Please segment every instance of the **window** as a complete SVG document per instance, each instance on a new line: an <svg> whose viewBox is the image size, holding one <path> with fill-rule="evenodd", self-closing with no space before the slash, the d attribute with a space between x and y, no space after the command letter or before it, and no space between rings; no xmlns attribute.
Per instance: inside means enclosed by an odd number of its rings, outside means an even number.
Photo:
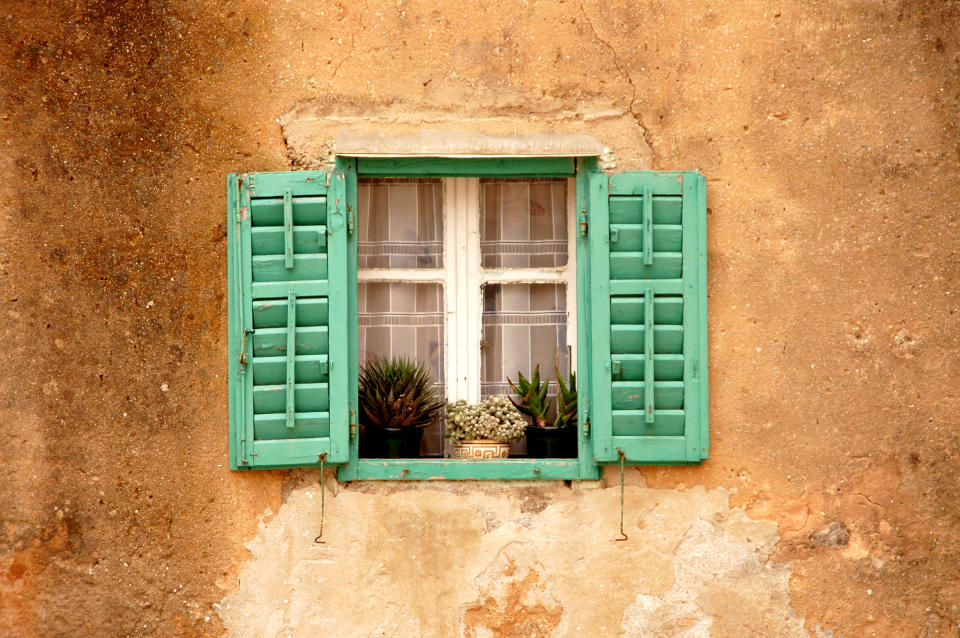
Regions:
<svg viewBox="0 0 960 638"><path fill-rule="evenodd" d="M362 178L357 181L359 362L402 356L416 359L426 367L447 399L476 402L496 394L511 394L507 379L517 380L518 371L529 377L538 364L548 377L556 367L568 373L575 350L567 335L576 333L576 296L574 179L560 178ZM421 446L422 457L450 456L443 438L443 424L428 427ZM523 441L512 446L515 454L525 453Z"/></svg>
<svg viewBox="0 0 960 638"><path fill-rule="evenodd" d="M340 157L335 170L229 176L230 413L231 468L250 469L338 464L341 479L494 478L595 478L604 463L696 463L707 455L705 181L696 173L600 173L593 158L511 158L481 159ZM505 391L506 377L535 367L577 368L579 385L578 458L570 459L446 460L439 426L425 437L420 459L366 460L359 455L356 416L356 383L359 364L371 356L410 355L427 364L448 398L474 401Z"/></svg>

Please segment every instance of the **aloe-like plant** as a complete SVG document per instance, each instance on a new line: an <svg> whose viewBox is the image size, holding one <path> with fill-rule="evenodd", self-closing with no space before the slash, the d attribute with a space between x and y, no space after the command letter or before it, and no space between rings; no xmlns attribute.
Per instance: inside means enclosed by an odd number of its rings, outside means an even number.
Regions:
<svg viewBox="0 0 960 638"><path fill-rule="evenodd" d="M511 402L522 412L532 417L534 426L541 427L547 427L546 415L549 410L552 400L548 398L549 380L544 380L541 384L539 364L535 368L534 373L529 381L525 378L523 374L518 372L518 385L508 378L508 383L519 399L519 402L511 398Z"/></svg>
<svg viewBox="0 0 960 638"><path fill-rule="evenodd" d="M556 377L558 389L557 396L557 417L554 425L557 427L565 427L576 424L577 418L577 398L576 373L571 371L569 375L568 383L565 383L558 369L556 371Z"/></svg>
<svg viewBox="0 0 960 638"><path fill-rule="evenodd" d="M440 419L445 402L435 387L433 380L422 364L413 360L401 357L388 360L376 360L364 365L360 373L358 393L359 404L363 425L381 428L402 428L423 427Z"/></svg>

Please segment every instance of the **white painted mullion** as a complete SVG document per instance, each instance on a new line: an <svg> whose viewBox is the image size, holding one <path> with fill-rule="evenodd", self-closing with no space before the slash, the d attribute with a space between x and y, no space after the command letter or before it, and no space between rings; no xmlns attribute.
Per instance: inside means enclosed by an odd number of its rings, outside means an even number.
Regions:
<svg viewBox="0 0 960 638"><path fill-rule="evenodd" d="M480 402L481 392L481 352L483 303L482 302L482 286L483 280L480 244L480 223L479 178L468 178L463 180L464 189L462 214L463 224L463 239L465 243L466 269L465 277L459 281L467 283L461 286L465 295L465 340L467 345L466 372L468 379L467 400L472 403Z"/></svg>
<svg viewBox="0 0 960 638"><path fill-rule="evenodd" d="M576 180L570 177L567 181L568 262L567 260L566 275L567 342L570 347L570 369L576 371L578 330L577 325L577 243L579 235L576 205Z"/></svg>
<svg viewBox="0 0 960 638"><path fill-rule="evenodd" d="M444 241L445 249L444 262L445 288L444 293L446 322L445 327L446 338L445 349L447 388L448 400L455 401L466 396L462 387L463 382L458 363L460 359L460 342L458 296L456 281L461 267L462 258L458 246L458 237L459 217L457 209L457 197L459 189L455 178L443 179L443 189Z"/></svg>

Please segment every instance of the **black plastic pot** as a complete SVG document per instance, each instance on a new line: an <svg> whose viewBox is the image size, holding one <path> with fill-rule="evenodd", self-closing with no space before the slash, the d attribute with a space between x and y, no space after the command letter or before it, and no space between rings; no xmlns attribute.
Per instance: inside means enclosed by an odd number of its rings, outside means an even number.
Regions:
<svg viewBox="0 0 960 638"><path fill-rule="evenodd" d="M421 442L423 434L423 428L419 427L391 428L368 427L364 428L368 439L366 449L371 458L419 458Z"/></svg>
<svg viewBox="0 0 960 638"><path fill-rule="evenodd" d="M571 458L576 457L576 448L577 440L575 427L546 427L528 426L525 430L527 442L527 457L532 458Z"/></svg>

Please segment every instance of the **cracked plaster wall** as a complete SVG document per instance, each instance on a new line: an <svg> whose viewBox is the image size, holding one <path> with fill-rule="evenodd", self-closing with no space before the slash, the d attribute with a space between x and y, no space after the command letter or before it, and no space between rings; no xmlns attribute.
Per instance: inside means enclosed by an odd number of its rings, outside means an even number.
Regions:
<svg viewBox="0 0 960 638"><path fill-rule="evenodd" d="M590 483L567 487L556 482L533 487L514 484L347 485L328 480L323 544L314 543L320 520L320 488L317 472L302 472L277 513L261 523L257 536L246 545L252 556L240 574L236 590L217 607L231 638L273 638L323 635L448 637L616 635L641 637L806 636L802 622L789 607L789 567L769 558L778 539L776 523L751 520L741 508L730 508L728 490L696 488L684 491L648 489L634 481L625 492L625 530L630 539L618 543L619 493Z"/></svg>

